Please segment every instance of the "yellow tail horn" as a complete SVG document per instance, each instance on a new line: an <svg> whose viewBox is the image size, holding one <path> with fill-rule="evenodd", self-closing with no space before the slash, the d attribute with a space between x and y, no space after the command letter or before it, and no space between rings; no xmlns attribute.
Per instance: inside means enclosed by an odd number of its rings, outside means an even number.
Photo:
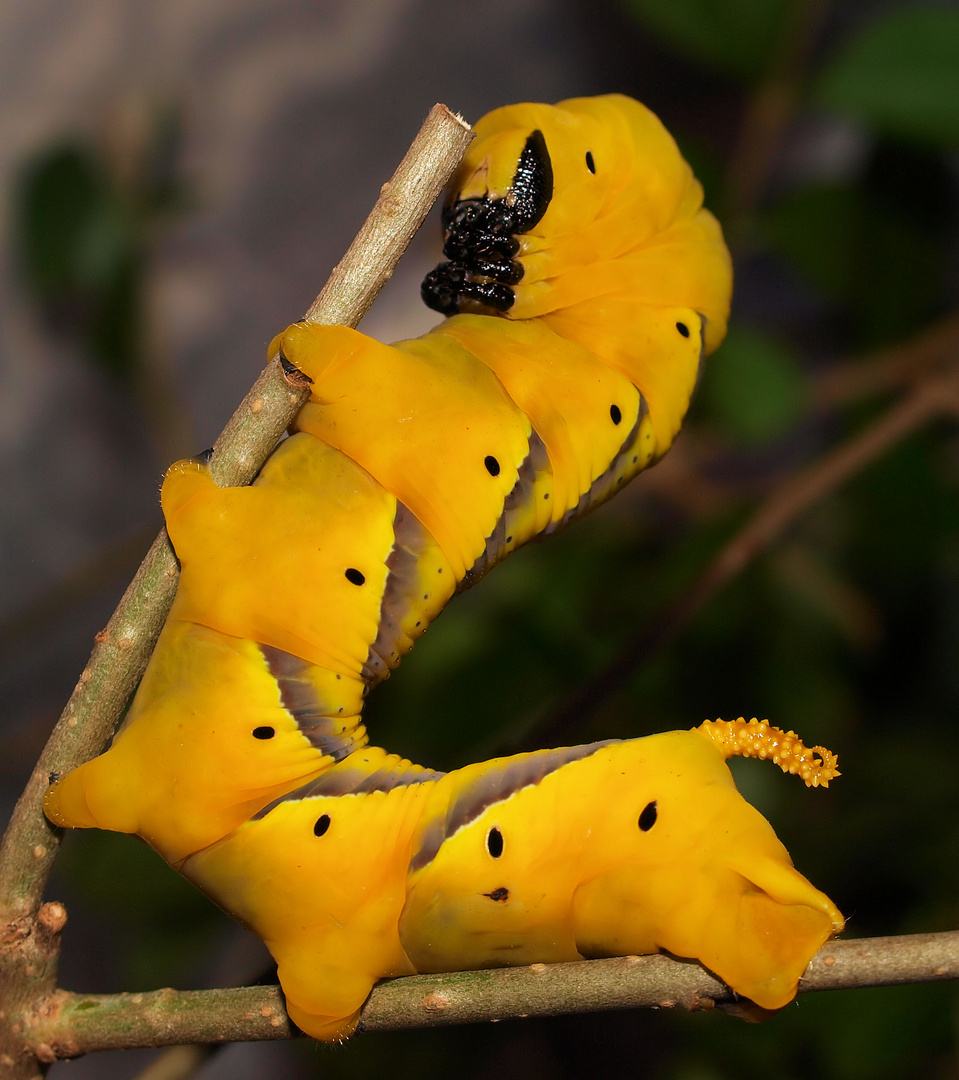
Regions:
<svg viewBox="0 0 959 1080"><path fill-rule="evenodd" d="M837 756L826 748L819 746L807 748L793 731L784 732L765 721L754 718L748 721L741 717L734 721L706 721L697 730L712 740L725 757L740 756L772 760L785 772L799 775L806 785L812 787L828 787L830 781L840 775L837 767Z"/></svg>

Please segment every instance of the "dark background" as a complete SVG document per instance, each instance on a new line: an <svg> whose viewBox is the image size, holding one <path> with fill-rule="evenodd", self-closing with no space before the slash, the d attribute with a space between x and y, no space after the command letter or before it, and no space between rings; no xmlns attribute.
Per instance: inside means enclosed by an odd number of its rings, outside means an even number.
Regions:
<svg viewBox="0 0 959 1080"><path fill-rule="evenodd" d="M959 128L959 8L955 4L765 0L494 0L486 4L404 0L147 2L37 0L0 9L0 180L3 202L0 266L0 701L0 801L10 808L109 613L160 523L157 486L168 461L208 446L261 367L272 334L301 315L346 247L434 100L475 119L499 104L621 90L658 111L693 163L734 250L738 280L729 339L709 364L685 434L667 460L607 507L548 544L523 551L450 609L368 707L373 740L441 769L532 743L641 735L719 716L758 715L839 752L843 777L826 791L808 791L767 764L734 762L743 791L770 818L801 870L841 906L853 937L959 927L959 441L952 412L881 449L851 481L835 487L709 602L666 649L642 657L617 689L601 674L633 636L671 610L726 540L797 470L870 427L934 370L959 367L957 204ZM947 984L809 995L758 1028L718 1014L621 1013L362 1037L334 1050L307 1042L228 1047L204 1066L202 1077L416 1076L555 1078L588 1074L679 1080L953 1077L959 1073L959 997ZM61 985L90 992L235 984L256 977L268 960L263 950L132 839L90 832L68 836L49 894L68 903ZM439 255L435 221L423 231L362 329L386 340L424 331L436 320L418 301L417 282ZM53 1067L53 1078L134 1077L151 1053L131 1051ZM561 732L551 719L592 677L598 689Z"/></svg>

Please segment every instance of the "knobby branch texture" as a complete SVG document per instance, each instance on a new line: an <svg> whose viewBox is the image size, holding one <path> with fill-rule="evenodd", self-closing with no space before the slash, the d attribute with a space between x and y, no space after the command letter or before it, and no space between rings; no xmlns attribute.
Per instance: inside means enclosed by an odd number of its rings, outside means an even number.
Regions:
<svg viewBox="0 0 959 1080"><path fill-rule="evenodd" d="M642 1007L696 1010L735 1005L736 999L726 986L697 963L658 955L419 976L383 982L375 987L363 1009L360 1030L368 1032L458 1024L521 1017ZM298 1033L287 1017L279 987L272 986L188 992L165 990L142 994L80 995L58 991L45 1003L28 1035L48 1061L79 1055L89 1050L245 1040L289 1039ZM830 942L813 958L800 984L800 992L959 978L959 931L942 933Z"/></svg>
<svg viewBox="0 0 959 1080"><path fill-rule="evenodd" d="M179 568L165 530L157 537L105 629L98 634L93 652L16 806L0 845L0 1065L16 1066L17 1035L9 1036L14 1017L54 988L59 929L45 930L40 902L58 848L59 835L42 814L42 798L51 774L66 772L101 752L142 674L175 594ZM357 326L454 171L473 135L467 123L439 104L432 111L392 179L382 187L378 201L356 239L307 313L310 322ZM249 484L309 394L302 380L286 376L276 358L272 358L216 442L210 467L218 484L224 486ZM22 1062L27 1077L37 1070Z"/></svg>

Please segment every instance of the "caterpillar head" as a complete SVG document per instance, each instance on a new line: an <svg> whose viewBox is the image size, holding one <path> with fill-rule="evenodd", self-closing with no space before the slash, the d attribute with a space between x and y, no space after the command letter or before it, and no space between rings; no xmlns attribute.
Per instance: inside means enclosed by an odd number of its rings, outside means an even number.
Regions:
<svg viewBox="0 0 959 1080"><path fill-rule="evenodd" d="M454 179L443 219L446 259L423 281L423 301L446 316L475 309L521 320L546 315L588 301L629 292L633 303L692 307L707 320L706 351L715 347L724 334L731 287L730 261L717 222L702 207L702 190L663 124L643 105L621 94L569 100L554 106L526 103L494 110L476 124L476 138Z"/></svg>

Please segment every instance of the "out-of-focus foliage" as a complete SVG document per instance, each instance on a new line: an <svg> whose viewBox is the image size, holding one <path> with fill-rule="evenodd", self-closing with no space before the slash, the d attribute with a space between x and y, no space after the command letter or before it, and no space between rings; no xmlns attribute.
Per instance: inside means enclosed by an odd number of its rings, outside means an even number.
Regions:
<svg viewBox="0 0 959 1080"><path fill-rule="evenodd" d="M16 242L23 278L40 305L46 319L78 341L90 360L116 376L135 377L143 363L145 331L143 319L146 255L159 220L181 202L172 167L178 144L179 125L176 114L171 111L152 118L149 128L134 145L114 148L114 153L69 139L42 150L22 167L14 208Z"/></svg>
<svg viewBox="0 0 959 1080"><path fill-rule="evenodd" d="M843 184L808 184L784 195L767 209L758 225L764 240L843 313L848 320L851 348L892 343L919 329L929 318L945 310L952 281L947 275L950 239L955 236L955 178L944 155L888 141L876 141L856 181Z"/></svg>
<svg viewBox="0 0 959 1080"><path fill-rule="evenodd" d="M905 344L955 309L959 300L959 200L955 151L959 135L959 11L952 5L821 4L796 0L619 0L625 31L702 76L713 95L735 100L738 117L750 116L756 90L778 77L791 43L809 34L789 121L776 130L758 200L722 222L735 247L738 283L730 335L708 364L686 433L664 463L587 520L541 546L520 552L452 605L367 707L374 740L435 768L451 767L547 737L551 713L618 655L628 639L669 610L769 491L880 417L909 386L823 398L823 378L836 366L857 364L868 377L878 349ZM599 699L565 741L636 735L698 724L706 717L761 716L839 752L842 777L827 790L808 791L764 762L734 762L742 790L771 820L799 866L848 915L850 936L959 928L959 433L946 419L893 446L809 513L717 595L674 643L636 668L623 689ZM621 1014L357 1038L338 1050L302 1048L305 1065L327 1080L373 1074L556 1077L592 1074L676 1080L889 1080L954 1077L958 1059L956 987L949 984L805 996L763 1027L747 1026L721 1015ZM100 162L74 147L33 165L25 209L59 183L66 193L59 226L34 220L27 230L33 279L43 296L109 295L140 241ZM135 986L190 980L197 945L190 926L212 927L187 891L158 884L134 895L123 879L153 882L154 868L119 861L123 839L112 838L58 869L96 908L137 914L141 931L165 935L166 952L142 945ZM675 134L693 153L714 210L736 205L738 148L679 125ZM838 137L859 149L820 174L804 161ZM639 68L631 85L582 88L645 93ZM51 258L49 232L69 255ZM711 115L705 93L691 107ZM109 330L121 337L128 311Z"/></svg>
<svg viewBox="0 0 959 1080"><path fill-rule="evenodd" d="M625 5L639 21L659 35L679 53L709 67L747 81L753 81L763 74L773 53L783 37L793 5L787 0L625 0Z"/></svg>
<svg viewBox="0 0 959 1080"><path fill-rule="evenodd" d="M399 749L442 766L517 745L586 679L609 664L630 637L669 608L775 484L877 419L896 395L864 392L829 408L816 403L817 380L829 367L910 340L956 306L957 225L956 118L959 107L959 10L935 6L831 23L827 12L799 84L795 116L824 129L856 122L861 149L841 176L781 175L775 159L759 201L742 221L723 221L736 246L739 289L729 338L708 364L685 438L678 446L705 492L660 485L655 499L625 496L549 544L521 553L448 610L392 681L370 702L370 727ZM827 791L808 792L760 762L735 762L741 788L771 819L802 870L839 902L854 936L954 928L959 921L959 437L946 421L892 447L820 505L718 595L676 643L638 668L626 689L602 700L572 736L577 740L689 726L708 716L762 715L839 751L843 776ZM957 1058L954 985L854 992L803 999L765 1026L745 1028L714 1016L677 1017L650 1030L649 1018L634 1018L658 1064L639 1073L671 1080L814 1077L843 1080L952 1076ZM799 33L811 6L759 0L717 5L706 0L623 0L625 9L678 56L752 84L773 76L785 35ZM562 1062L568 1052L560 1021L513 1034L517 1048L542 1040ZM589 1037L611 1020L576 1024L602 1072L603 1052ZM731 176L729 161L705 165L708 176ZM715 206L724 206L730 192L710 182ZM542 1075L573 1075L560 1065ZM677 131L683 146L696 134Z"/></svg>
<svg viewBox="0 0 959 1080"><path fill-rule="evenodd" d="M892 10L863 29L830 60L814 83L814 99L820 106L849 114L870 125L875 131L953 149L959 146L959 14L954 7L928 7Z"/></svg>
<svg viewBox="0 0 959 1080"><path fill-rule="evenodd" d="M802 370L787 346L761 333L740 327L733 327L713 362L707 367L700 390L702 406L733 440L759 445L775 438L797 422L807 406L808 388Z"/></svg>

